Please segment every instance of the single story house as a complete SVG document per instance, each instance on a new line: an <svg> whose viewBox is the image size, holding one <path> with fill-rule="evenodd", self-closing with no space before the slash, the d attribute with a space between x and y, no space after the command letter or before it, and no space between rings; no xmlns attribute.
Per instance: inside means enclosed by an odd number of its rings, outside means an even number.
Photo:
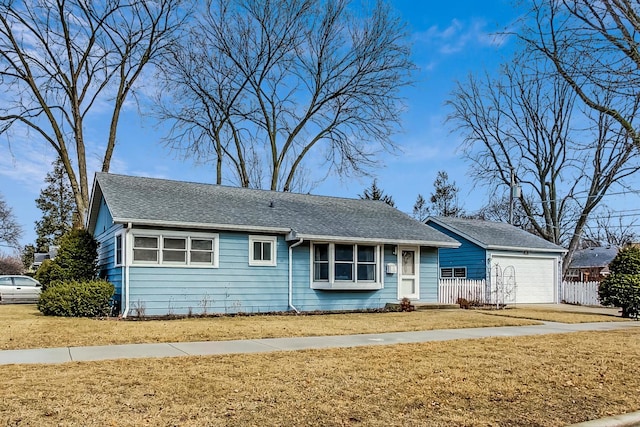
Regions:
<svg viewBox="0 0 640 427"><path fill-rule="evenodd" d="M460 243L446 235L413 219L383 202L278 192L102 173L95 176L86 228L98 239L100 275L115 284L121 315L150 316L219 313L333 310L349 310L379 308L406 297L415 301L438 302L438 248L456 248Z"/></svg>
<svg viewBox="0 0 640 427"><path fill-rule="evenodd" d="M487 299L503 301L507 303L553 303L561 301L562 258L566 250L541 238L509 224L481 220L446 217L432 217L427 219L426 224L454 238L462 244L457 248L441 248L439 253L440 277L479 280L486 280Z"/></svg>
<svg viewBox="0 0 640 427"><path fill-rule="evenodd" d="M605 247L595 247L579 250L574 253L566 275L565 279L569 281L579 281L583 282L596 281L600 281L610 274L609 267L610 262L618 255L618 248L610 246Z"/></svg>

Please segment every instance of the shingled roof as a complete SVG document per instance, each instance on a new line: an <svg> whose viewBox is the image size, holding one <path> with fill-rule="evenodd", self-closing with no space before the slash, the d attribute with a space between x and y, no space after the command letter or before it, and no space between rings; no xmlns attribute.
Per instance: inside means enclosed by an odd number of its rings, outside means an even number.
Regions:
<svg viewBox="0 0 640 427"><path fill-rule="evenodd" d="M450 217L432 217L427 219L427 223L432 222L472 242L485 249L496 250L516 250L550 252L567 252L564 248L547 241L537 236L519 228L509 224L481 220Z"/></svg>
<svg viewBox="0 0 640 427"><path fill-rule="evenodd" d="M95 177L88 227L91 232L94 228L102 195L115 223L155 226L279 233L301 238L318 240L367 241L382 243L409 244L438 247L458 247L459 243L446 235L413 219L407 215L381 201L352 199L250 189L216 185L99 173Z"/></svg>
<svg viewBox="0 0 640 427"><path fill-rule="evenodd" d="M607 267L611 261L615 258L618 253L618 248L609 246L610 247L594 247L576 251L573 255L570 268L596 268Z"/></svg>

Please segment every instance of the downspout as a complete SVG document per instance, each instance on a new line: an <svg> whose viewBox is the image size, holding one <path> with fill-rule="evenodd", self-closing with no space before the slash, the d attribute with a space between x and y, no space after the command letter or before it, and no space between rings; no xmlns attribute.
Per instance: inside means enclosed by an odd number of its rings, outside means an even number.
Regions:
<svg viewBox="0 0 640 427"><path fill-rule="evenodd" d="M128 237L132 224L128 223L124 235L124 255L123 253L124 263L123 275L124 277L123 284L123 288L125 300L125 306L122 314L122 318L126 318L130 309L129 284L129 267L130 263L128 253L129 255L129 241Z"/></svg>
<svg viewBox="0 0 640 427"><path fill-rule="evenodd" d="M288 256L289 254L288 277L288 307L292 309L297 313L300 311L293 305L293 264L292 266L293 258L293 248L303 243L303 238L299 238L299 240L289 246L289 251ZM289 235L295 238L297 237L295 232L293 230Z"/></svg>

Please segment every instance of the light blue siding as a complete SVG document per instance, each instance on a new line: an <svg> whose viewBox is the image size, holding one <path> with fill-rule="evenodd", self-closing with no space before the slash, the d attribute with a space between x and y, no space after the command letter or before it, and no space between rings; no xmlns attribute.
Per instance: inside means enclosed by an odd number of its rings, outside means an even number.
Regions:
<svg viewBox="0 0 640 427"><path fill-rule="evenodd" d="M467 279L478 280L486 279L486 252L483 248L432 222L428 222L428 225L460 242L461 246L457 248L439 248L439 264L441 268L452 267L467 267Z"/></svg>
<svg viewBox="0 0 640 427"><path fill-rule="evenodd" d="M397 274L384 274L384 288L377 290L350 291L334 290L321 290L311 289L311 269L310 244L306 242L293 249L293 304L299 311L335 311L346 310L375 309L384 307L387 302L397 302ZM392 253L392 246L385 246L384 253L384 263L397 263L397 258Z"/></svg>
<svg viewBox="0 0 640 427"><path fill-rule="evenodd" d="M439 277L438 262L438 249L432 248L422 247L420 251L420 302L438 302Z"/></svg>
<svg viewBox="0 0 640 427"><path fill-rule="evenodd" d="M283 311L287 310L288 272L288 247L282 235L277 238L277 266L249 266L248 235L243 233L219 233L219 268L157 267L131 265L129 269L130 297L130 316L140 315L153 316L172 314L178 315L212 313L249 313Z"/></svg>
<svg viewBox="0 0 640 427"><path fill-rule="evenodd" d="M94 236L99 244L98 249L98 262L99 276L112 283L115 288L114 301L121 302L122 286L122 267L115 267L115 252L114 247L115 241L114 234L124 227L120 224L113 224L112 217L105 203L101 200Z"/></svg>

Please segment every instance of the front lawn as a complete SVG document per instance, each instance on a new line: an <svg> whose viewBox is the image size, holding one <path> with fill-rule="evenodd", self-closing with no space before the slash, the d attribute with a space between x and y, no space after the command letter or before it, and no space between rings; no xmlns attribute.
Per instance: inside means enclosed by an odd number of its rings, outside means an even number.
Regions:
<svg viewBox="0 0 640 427"><path fill-rule="evenodd" d="M249 339L283 337L319 336L460 328L527 325L540 323L532 320L490 316L477 311L455 310L434 310L404 313L362 313L319 315L264 315L172 320L132 321L50 317L41 315L33 305L0 305L0 324L4 330L0 337L0 349L14 349L119 344Z"/></svg>
<svg viewBox="0 0 640 427"><path fill-rule="evenodd" d="M462 340L417 344L222 356L124 360L46 365L24 365L0 366L3 393L0 402L0 422L5 425L37 425L138 426L142 425L211 426L247 425L400 426L559 426L640 409L640 378L637 374L637 364L640 359L640 329L611 332L590 332L540 336Z"/></svg>

